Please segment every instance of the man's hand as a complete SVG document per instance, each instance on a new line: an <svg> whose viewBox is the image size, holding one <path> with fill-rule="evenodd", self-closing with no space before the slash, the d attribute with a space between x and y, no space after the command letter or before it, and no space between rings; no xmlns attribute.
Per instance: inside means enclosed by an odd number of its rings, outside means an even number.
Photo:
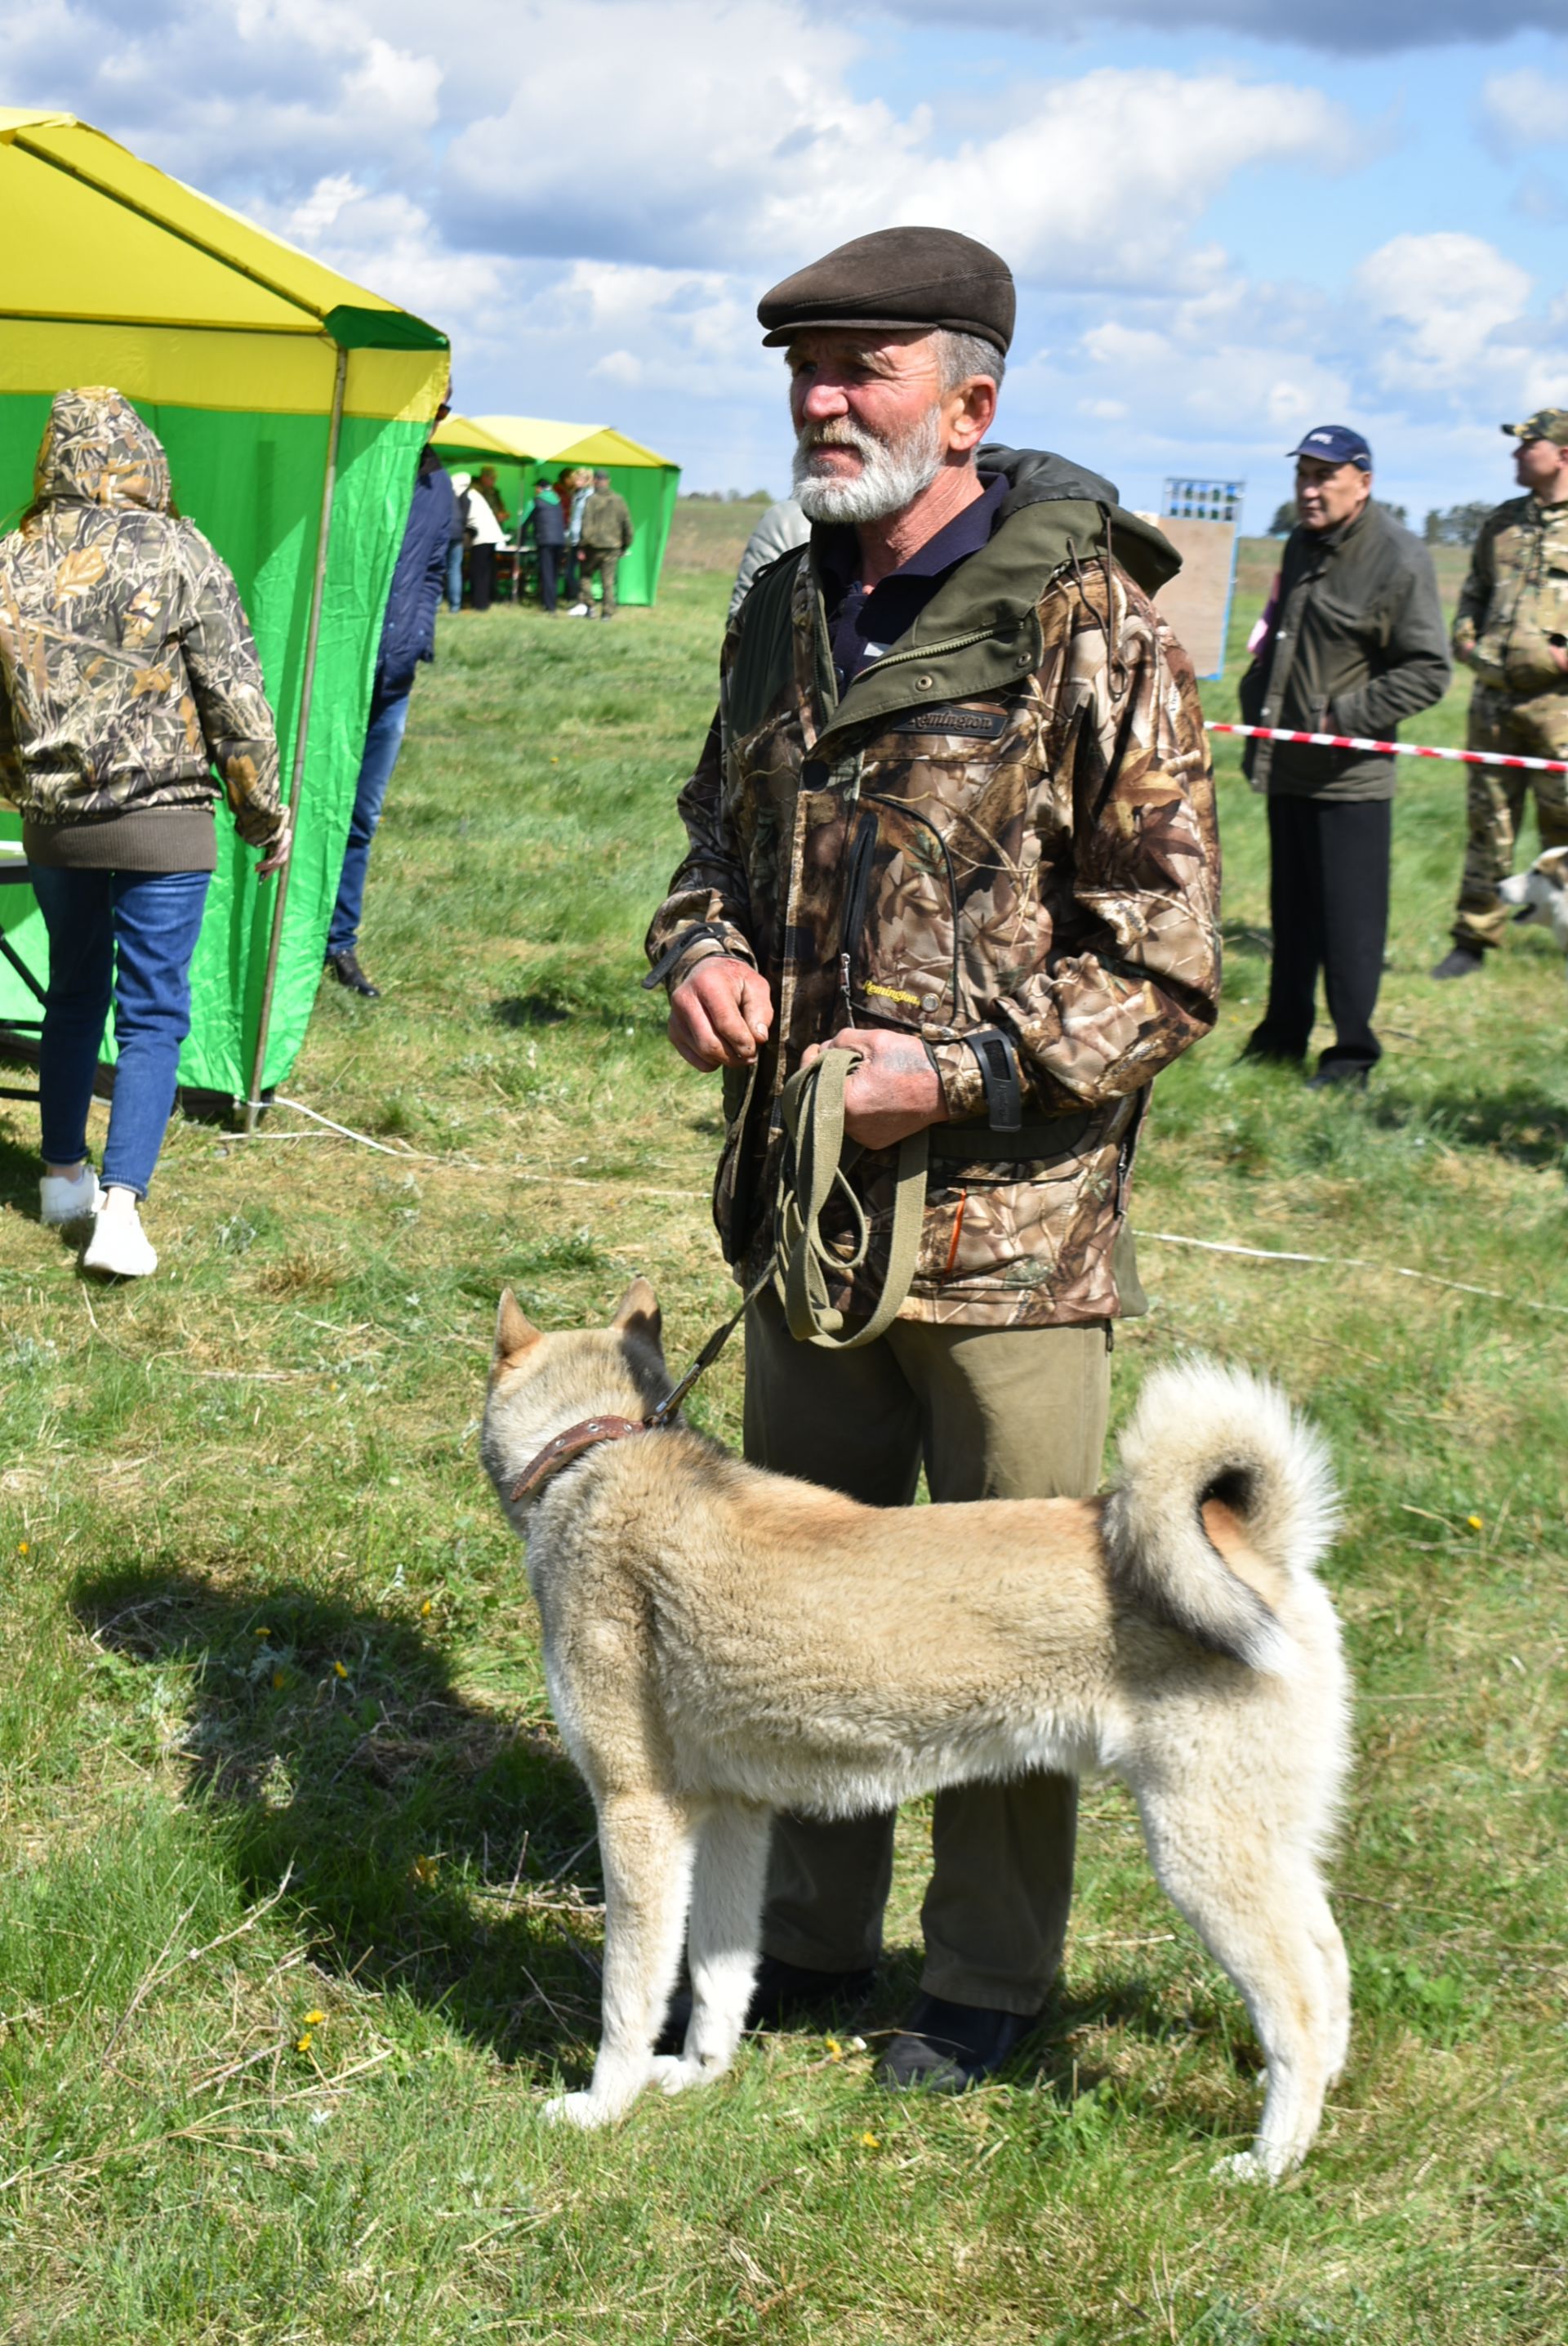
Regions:
<svg viewBox="0 0 1568 2346"><path fill-rule="evenodd" d="M937 1070L920 1038L891 1030L846 1027L827 1046L810 1046L802 1056L802 1066L810 1066L825 1049L850 1049L861 1054L861 1064L851 1072L845 1088L845 1130L848 1137L869 1148L889 1148L922 1127L947 1121L947 1109Z"/></svg>
<svg viewBox="0 0 1568 2346"><path fill-rule="evenodd" d="M728 956L708 955L672 994L668 1029L670 1040L681 1056L700 1072L751 1066L773 1023L773 1005L767 983L750 964Z"/></svg>
<svg viewBox="0 0 1568 2346"><path fill-rule="evenodd" d="M257 868L257 880L264 882L284 868L289 862L292 846L293 830L291 811L286 811L281 829L267 850Z"/></svg>

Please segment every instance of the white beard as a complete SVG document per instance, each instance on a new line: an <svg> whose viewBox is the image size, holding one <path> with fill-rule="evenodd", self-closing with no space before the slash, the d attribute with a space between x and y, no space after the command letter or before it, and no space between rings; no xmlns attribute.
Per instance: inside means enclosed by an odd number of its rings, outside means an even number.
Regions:
<svg viewBox="0 0 1568 2346"><path fill-rule="evenodd" d="M934 405L899 444L891 444L874 437L842 418L822 427L806 426L798 436L792 471L793 491L807 518L813 522L857 525L881 520L903 509L932 484L942 466L939 411ZM820 449L847 446L861 458L860 469L852 478L812 471L813 462Z"/></svg>

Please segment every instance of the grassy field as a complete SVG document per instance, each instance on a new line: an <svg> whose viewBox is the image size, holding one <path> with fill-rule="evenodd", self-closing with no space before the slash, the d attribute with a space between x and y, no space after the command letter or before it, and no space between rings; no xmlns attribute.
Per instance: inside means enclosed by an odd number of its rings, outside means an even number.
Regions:
<svg viewBox="0 0 1568 2346"><path fill-rule="evenodd" d="M870 2069L913 1985L926 1818L905 1816L885 1972L850 2040L804 2032L755 2044L708 2096L645 2101L613 2136L563 2139L539 2119L544 2088L582 2076L595 2040L600 1895L590 1812L548 1719L521 1556L481 1482L474 1444L495 1297L506 1280L547 1325L603 1321L632 1273L652 1276L682 1359L728 1305L704 1194L719 1130L716 1090L673 1060L636 945L678 847L672 797L707 724L728 566L753 512L687 506L662 603L604 630L510 610L443 620L376 850L362 949L383 1001L326 993L287 1094L368 1137L345 1141L280 1107L252 1142L177 1122L148 1214L165 1267L149 1285L104 1290L37 1222L32 1112L0 1109L0 2336L96 2346L147 2341L807 2341L818 2346L1093 2346L1144 2339L1234 2346L1545 2346L1568 2333L1564 1509L1568 1088L1561 961L1524 932L1479 983L1433 986L1459 866L1463 783L1451 768L1413 767L1402 783L1380 1077L1365 1098L1318 1095L1236 1056L1260 1005L1268 953L1262 812L1222 750L1228 965L1221 1030L1161 1080L1134 1215L1142 1232L1331 1259L1288 1263L1146 1239L1152 1312L1117 1342L1118 1414L1147 1367L1188 1343L1276 1372L1326 1428L1345 1480L1348 1524L1329 1566L1359 1678L1357 1766L1334 1881L1357 1983L1353 2057L1307 2170L1271 2195L1215 2186L1209 2168L1252 2129L1257 2054L1237 1999L1154 1889L1124 1796L1087 1787L1074 1933L1047 2025L1012 2079L955 2103L882 2097ZM703 1387L695 1414L737 1433L739 1344ZM1275 550L1249 548L1237 638L1260 602ZM1458 693L1425 730L1460 738Z"/></svg>

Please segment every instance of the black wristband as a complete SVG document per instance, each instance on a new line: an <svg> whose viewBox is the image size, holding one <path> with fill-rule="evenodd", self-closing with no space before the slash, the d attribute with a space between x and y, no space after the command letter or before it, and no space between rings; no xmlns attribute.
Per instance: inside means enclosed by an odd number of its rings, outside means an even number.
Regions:
<svg viewBox="0 0 1568 2346"><path fill-rule="evenodd" d="M976 1030L962 1038L977 1059L984 1086L988 1126L994 1131L1015 1132L1023 1127L1023 1093L1016 1050L1011 1037L997 1028Z"/></svg>

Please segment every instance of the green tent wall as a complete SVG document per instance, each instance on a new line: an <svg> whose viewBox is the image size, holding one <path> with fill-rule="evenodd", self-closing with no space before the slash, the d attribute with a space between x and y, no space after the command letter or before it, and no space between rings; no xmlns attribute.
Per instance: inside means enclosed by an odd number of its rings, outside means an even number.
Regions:
<svg viewBox="0 0 1568 2346"><path fill-rule="evenodd" d="M445 337L224 212L69 117L0 114L0 195L13 221L29 203L52 203L61 181L96 205L97 252L124 230L130 241L115 316L97 317L66 268L51 273L46 315L36 284L16 283L0 253L0 525L10 525L31 496L33 464L54 390L76 382L115 382L166 445L179 508L202 528L233 570L255 636L278 725L285 792L298 797L298 815L260 1083L281 1083L302 1042L316 991L360 760L382 609L412 494L418 458L447 376ZM219 816L219 859L192 974L193 1026L180 1063L181 1082L241 1099L249 1096L273 937L277 882L257 885L255 861ZM30 890L0 888L0 922L19 955L40 978L46 969L46 937ZM335 464L303 768L296 761L334 413ZM0 962L0 1022L37 1011L23 983ZM238 289L212 328L192 323L199 298L219 310L208 281ZM19 817L0 803L0 841L19 839Z"/></svg>

